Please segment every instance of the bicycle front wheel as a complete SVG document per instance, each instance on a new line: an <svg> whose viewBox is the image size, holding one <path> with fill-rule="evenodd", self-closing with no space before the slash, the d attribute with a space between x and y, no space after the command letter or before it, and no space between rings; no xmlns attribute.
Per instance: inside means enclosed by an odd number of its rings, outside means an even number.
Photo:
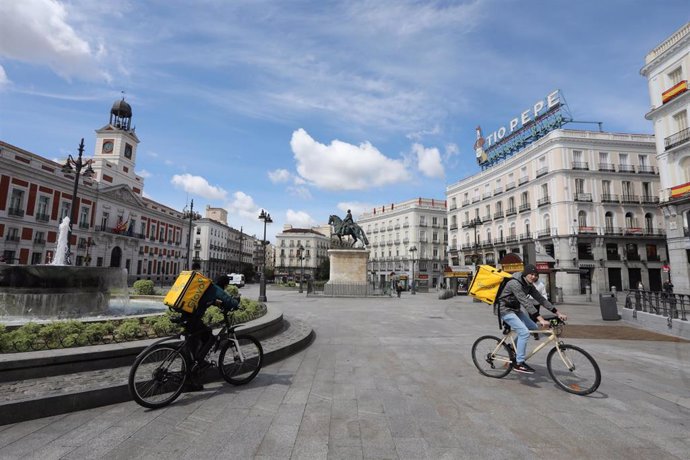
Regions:
<svg viewBox="0 0 690 460"><path fill-rule="evenodd" d="M601 375L599 367L594 358L581 348L571 345L560 345L560 354L558 348L554 347L549 353L547 357L547 368L549 373L558 386L567 392L579 395L586 395L596 391L600 384L601 380Z"/></svg>
<svg viewBox="0 0 690 460"><path fill-rule="evenodd" d="M235 385L240 385L248 383L258 374L263 362L263 350L259 341L252 336L246 335L236 336L237 344L233 339L228 340L222 348L219 357L219 367L222 377L229 383ZM239 343L239 349L236 347Z"/></svg>
<svg viewBox="0 0 690 460"><path fill-rule="evenodd" d="M511 348L506 344L499 345L501 340L494 336L483 336L476 340L472 347L472 358L475 365L480 373L488 377L497 378L505 377L512 369L513 354Z"/></svg>
<svg viewBox="0 0 690 460"><path fill-rule="evenodd" d="M187 362L183 355L176 347L166 344L161 344L143 352L137 357L130 371L128 381L129 392L134 400L141 406L154 409L168 405L178 397L182 391L187 375Z"/></svg>

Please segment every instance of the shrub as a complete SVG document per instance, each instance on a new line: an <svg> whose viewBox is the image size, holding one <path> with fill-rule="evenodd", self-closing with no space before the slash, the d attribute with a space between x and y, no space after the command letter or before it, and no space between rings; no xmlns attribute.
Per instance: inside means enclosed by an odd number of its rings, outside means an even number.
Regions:
<svg viewBox="0 0 690 460"><path fill-rule="evenodd" d="M38 335L45 343L46 348L58 348L64 346L69 347L79 343L79 337L85 328L84 323L74 320L68 321L58 321L46 324L38 331Z"/></svg>
<svg viewBox="0 0 690 460"><path fill-rule="evenodd" d="M225 289L225 290L229 295L233 297L237 297L239 294L239 288L235 285L228 285Z"/></svg>
<svg viewBox="0 0 690 460"><path fill-rule="evenodd" d="M149 280L138 280L133 283L133 288L136 295L155 295L156 293L153 281Z"/></svg>
<svg viewBox="0 0 690 460"><path fill-rule="evenodd" d="M40 331L41 325L31 322L29 322L8 334L8 348L17 352L29 351L35 348L40 348L37 346L38 342L38 332Z"/></svg>
<svg viewBox="0 0 690 460"><path fill-rule="evenodd" d="M162 315L156 316L148 317L144 319L144 323L152 329L156 334L160 336L169 335L178 329L178 326L172 322L172 316L168 315Z"/></svg>
<svg viewBox="0 0 690 460"><path fill-rule="evenodd" d="M130 319L124 321L115 329L114 334L116 340L131 340L143 335L144 331L140 323L137 319Z"/></svg>
<svg viewBox="0 0 690 460"><path fill-rule="evenodd" d="M113 323L109 321L101 323L93 323L86 325L86 326L82 334L86 342L95 344L103 342L105 337L113 333L115 327Z"/></svg>

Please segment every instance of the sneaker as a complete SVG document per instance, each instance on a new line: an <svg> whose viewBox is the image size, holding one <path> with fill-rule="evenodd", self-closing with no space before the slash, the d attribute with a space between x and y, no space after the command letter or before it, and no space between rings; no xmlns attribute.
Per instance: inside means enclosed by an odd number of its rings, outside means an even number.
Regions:
<svg viewBox="0 0 690 460"><path fill-rule="evenodd" d="M538 340L536 341L540 340L540 337L538 333L533 333L534 340Z"/></svg>
<svg viewBox="0 0 690 460"><path fill-rule="evenodd" d="M521 362L523 363L518 363L513 366L513 368L517 373L531 374L535 373L535 370L526 364L527 363Z"/></svg>

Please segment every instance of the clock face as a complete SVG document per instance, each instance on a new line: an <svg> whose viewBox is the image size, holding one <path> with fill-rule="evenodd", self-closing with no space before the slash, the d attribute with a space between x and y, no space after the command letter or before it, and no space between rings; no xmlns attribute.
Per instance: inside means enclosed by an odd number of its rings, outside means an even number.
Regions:
<svg viewBox="0 0 690 460"><path fill-rule="evenodd" d="M132 155L132 146L128 144L126 144L124 154L127 159L131 159Z"/></svg>
<svg viewBox="0 0 690 460"><path fill-rule="evenodd" d="M103 142L103 152L106 153L112 153L114 145L113 141L109 140L107 140Z"/></svg>

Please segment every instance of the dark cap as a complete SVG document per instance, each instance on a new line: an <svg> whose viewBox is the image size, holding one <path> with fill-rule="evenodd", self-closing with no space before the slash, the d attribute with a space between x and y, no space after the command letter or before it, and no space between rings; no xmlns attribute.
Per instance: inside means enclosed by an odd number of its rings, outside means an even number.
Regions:
<svg viewBox="0 0 690 460"><path fill-rule="evenodd" d="M538 270L537 269L534 265L530 264L526 264L523 271L523 276L525 276L531 274L538 274Z"/></svg>

